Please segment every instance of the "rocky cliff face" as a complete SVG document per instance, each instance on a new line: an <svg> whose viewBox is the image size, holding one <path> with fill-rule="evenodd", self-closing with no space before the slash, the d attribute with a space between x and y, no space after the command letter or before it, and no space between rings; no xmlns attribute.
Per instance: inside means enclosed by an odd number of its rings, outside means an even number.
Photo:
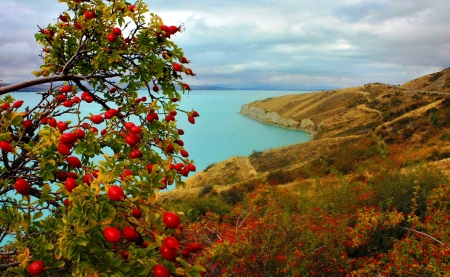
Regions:
<svg viewBox="0 0 450 277"><path fill-rule="evenodd" d="M281 117L278 113L274 112L267 112L262 108L254 106L248 105L242 105L240 111L241 114L257 120L267 124L271 124L280 126L285 128L302 130L313 131L315 130L315 124L309 119L303 119L299 122L295 120L289 118L285 118Z"/></svg>

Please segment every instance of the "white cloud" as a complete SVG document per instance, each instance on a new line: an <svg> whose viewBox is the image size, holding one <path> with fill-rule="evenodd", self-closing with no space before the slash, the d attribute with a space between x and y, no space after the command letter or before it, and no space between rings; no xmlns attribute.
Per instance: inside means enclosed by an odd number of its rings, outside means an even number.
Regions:
<svg viewBox="0 0 450 277"><path fill-rule="evenodd" d="M263 86L269 84L295 88L305 84L318 87L355 86L370 82L383 82L397 84L450 66L450 43L449 22L450 5L441 0L420 1L416 0L317 0L313 1L299 0L263 0L195 1L147 0L150 10L160 16L166 25L185 25L186 31L173 37L174 41L184 49L185 55L192 61L191 68L198 74L198 78L186 78L191 84L225 84L236 87ZM65 7L56 0L23 0L19 1L3 0L0 11L0 24L3 28L0 44L0 74L11 79L29 78L29 73L39 65L39 49L33 38L38 24L42 26L53 21ZM18 70L11 71L12 66Z"/></svg>

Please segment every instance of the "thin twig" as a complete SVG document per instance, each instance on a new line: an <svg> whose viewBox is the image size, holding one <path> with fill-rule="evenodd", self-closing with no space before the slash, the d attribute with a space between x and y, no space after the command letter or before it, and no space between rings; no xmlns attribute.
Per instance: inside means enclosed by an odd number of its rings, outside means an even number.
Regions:
<svg viewBox="0 0 450 277"><path fill-rule="evenodd" d="M425 236L432 239L442 245L445 246L445 244L439 240L433 237L432 236L420 231L415 230L410 228L404 227L399 227L416 233L417 233Z"/></svg>

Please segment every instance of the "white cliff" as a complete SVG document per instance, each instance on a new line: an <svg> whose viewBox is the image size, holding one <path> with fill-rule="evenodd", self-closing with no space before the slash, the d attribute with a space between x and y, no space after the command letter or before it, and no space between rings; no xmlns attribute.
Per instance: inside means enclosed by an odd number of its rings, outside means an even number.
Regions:
<svg viewBox="0 0 450 277"><path fill-rule="evenodd" d="M295 120L289 118L285 118L281 117L278 113L274 112L268 112L263 109L262 108L248 105L242 105L240 112L241 114L249 117L264 123L269 124L277 125L285 128L302 130L311 132L315 130L315 125L309 118L303 119L299 122Z"/></svg>

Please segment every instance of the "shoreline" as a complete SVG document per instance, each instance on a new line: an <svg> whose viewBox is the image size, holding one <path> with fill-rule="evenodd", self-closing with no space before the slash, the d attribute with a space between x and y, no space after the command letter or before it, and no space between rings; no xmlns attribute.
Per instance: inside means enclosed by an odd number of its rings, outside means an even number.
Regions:
<svg viewBox="0 0 450 277"><path fill-rule="evenodd" d="M268 122L265 121L259 118L251 116L247 114L240 112L237 113L248 118L249 118L257 121L263 124L270 125L286 129L291 130L297 131L301 131L307 133L311 138L313 140L318 132L310 130L299 128L288 127L281 125Z"/></svg>

